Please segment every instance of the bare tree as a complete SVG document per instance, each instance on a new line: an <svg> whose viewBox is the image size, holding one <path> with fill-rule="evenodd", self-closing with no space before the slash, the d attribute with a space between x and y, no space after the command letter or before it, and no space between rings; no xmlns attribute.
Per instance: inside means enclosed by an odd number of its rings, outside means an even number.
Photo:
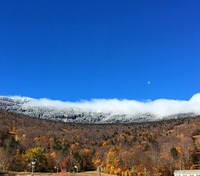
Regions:
<svg viewBox="0 0 200 176"><path fill-rule="evenodd" d="M5 171L6 170L6 166L8 163L8 156L6 152L3 148L2 146L0 149L0 170Z"/></svg>

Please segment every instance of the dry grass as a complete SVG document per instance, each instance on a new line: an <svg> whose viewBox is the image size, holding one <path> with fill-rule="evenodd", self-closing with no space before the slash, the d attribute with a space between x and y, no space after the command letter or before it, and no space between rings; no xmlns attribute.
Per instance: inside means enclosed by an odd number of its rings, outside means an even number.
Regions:
<svg viewBox="0 0 200 176"><path fill-rule="evenodd" d="M112 175L104 173L102 173L100 174L99 172L95 171L89 171L89 172L73 173L62 173L64 174L58 173L60 174L52 173L34 173L34 176L112 176ZM0 175L9 176L31 176L33 175L29 172L7 172L9 173L1 174L0 172Z"/></svg>

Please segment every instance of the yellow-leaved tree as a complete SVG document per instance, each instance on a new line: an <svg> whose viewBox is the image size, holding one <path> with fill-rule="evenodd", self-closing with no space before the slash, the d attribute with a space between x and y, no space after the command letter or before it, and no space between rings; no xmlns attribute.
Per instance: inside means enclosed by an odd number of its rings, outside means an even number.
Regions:
<svg viewBox="0 0 200 176"><path fill-rule="evenodd" d="M26 151L23 155L22 153L22 158L25 165L27 165L31 166L31 162L34 160L36 162L35 165L35 170L38 171L47 171L49 170L46 157L44 153L44 150L40 147L34 147L36 148L31 148L27 150Z"/></svg>

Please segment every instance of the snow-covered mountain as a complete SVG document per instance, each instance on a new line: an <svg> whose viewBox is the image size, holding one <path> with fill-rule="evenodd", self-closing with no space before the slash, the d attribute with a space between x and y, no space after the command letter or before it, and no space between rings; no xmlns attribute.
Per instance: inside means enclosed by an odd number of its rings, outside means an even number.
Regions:
<svg viewBox="0 0 200 176"><path fill-rule="evenodd" d="M78 102L75 103L71 102L66 102L44 99L36 99L24 97L15 96L9 97L4 96L0 97L0 108L7 111L27 115L33 117L44 119L67 122L82 123L123 123L140 122L160 120L164 119L179 118L189 116L195 116L200 114L200 94L195 94L189 101L167 100L162 99L153 101L140 102L132 100L118 100L114 99L110 100L97 100Z"/></svg>

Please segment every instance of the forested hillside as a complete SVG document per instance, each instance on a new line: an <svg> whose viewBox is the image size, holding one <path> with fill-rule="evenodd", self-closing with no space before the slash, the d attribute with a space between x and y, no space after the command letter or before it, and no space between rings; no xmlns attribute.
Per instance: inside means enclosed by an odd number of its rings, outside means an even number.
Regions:
<svg viewBox="0 0 200 176"><path fill-rule="evenodd" d="M200 137L200 118L189 118L145 123L123 124L104 124L100 125L80 124L73 124L42 120L11 113L0 111L0 170L27 171L31 170L29 163L33 159L37 159L36 164L36 171L52 172L55 171L55 166L59 165L59 169L70 171L75 170L74 166L78 166L80 171L95 170L100 166L103 168L103 172L114 174L118 174L123 173L124 176L135 175L159 175L166 176L173 175L173 171L180 168L191 169L198 168L199 163Z"/></svg>

